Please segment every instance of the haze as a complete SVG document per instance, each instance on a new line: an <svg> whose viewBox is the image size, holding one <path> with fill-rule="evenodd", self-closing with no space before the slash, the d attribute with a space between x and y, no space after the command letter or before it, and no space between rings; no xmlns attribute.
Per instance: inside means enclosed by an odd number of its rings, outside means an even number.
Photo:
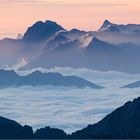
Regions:
<svg viewBox="0 0 140 140"><path fill-rule="evenodd" d="M1 25L0 28L0 38L9 37L16 37L17 33L24 33L27 28L35 22L39 20L43 20L44 21L48 19L53 20L57 22L66 28L66 29L77 28L84 30L97 30L104 20L107 19L115 23L123 23L125 24L130 23L134 23L139 24L140 22L139 16L140 14L140 1L138 0L83 0L30 0L1 0L0 3L0 17L1 17L0 21Z"/></svg>

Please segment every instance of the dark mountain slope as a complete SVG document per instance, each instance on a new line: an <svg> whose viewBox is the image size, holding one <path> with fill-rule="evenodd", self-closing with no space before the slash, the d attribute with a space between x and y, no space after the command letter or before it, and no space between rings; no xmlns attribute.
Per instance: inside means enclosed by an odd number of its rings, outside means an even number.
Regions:
<svg viewBox="0 0 140 140"><path fill-rule="evenodd" d="M37 139L64 139L68 138L67 134L62 130L54 128L46 127L44 128L38 129L34 134L34 138Z"/></svg>
<svg viewBox="0 0 140 140"><path fill-rule="evenodd" d="M98 123L93 125L90 125L86 128L82 130L76 132L72 134L71 138L79 139L77 138L84 139L135 139L140 138L140 109L139 111L140 105L140 98L139 98L137 99L136 99L132 102L128 102L123 106L115 110L115 111L108 115L102 120Z"/></svg>

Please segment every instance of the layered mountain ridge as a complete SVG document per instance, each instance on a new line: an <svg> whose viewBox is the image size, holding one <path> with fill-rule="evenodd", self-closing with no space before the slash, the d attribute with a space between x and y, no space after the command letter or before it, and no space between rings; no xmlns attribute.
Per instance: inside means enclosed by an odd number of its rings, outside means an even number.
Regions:
<svg viewBox="0 0 140 140"><path fill-rule="evenodd" d="M19 39L5 39L0 41L0 67L3 68L7 67L11 67L23 59L27 60L27 65L22 68L24 69L31 69L35 67L53 68L57 66L60 67L86 68L95 70L108 71L116 71L130 73L140 73L140 66L136 64L140 63L140 56L138 55L140 52L140 39L139 41L140 34L137 32L140 32L140 25L134 24L122 25L114 24L107 20L106 19L101 27L98 31L91 31L89 32L85 31L81 31L77 29L73 29L69 31L65 29L60 25L55 22L51 21L42 22L42 21L37 22L28 28L23 37Z"/></svg>
<svg viewBox="0 0 140 140"><path fill-rule="evenodd" d="M84 88L89 87L95 89L100 89L104 88L100 86L91 82L76 76L64 76L59 73L43 73L39 71L36 71L28 75L22 76L18 75L15 71L11 70L12 71L4 70L0 70L0 79L4 79L0 81L0 88L14 87L29 86L34 86L32 87L41 86L59 86L70 87L72 86L80 88Z"/></svg>

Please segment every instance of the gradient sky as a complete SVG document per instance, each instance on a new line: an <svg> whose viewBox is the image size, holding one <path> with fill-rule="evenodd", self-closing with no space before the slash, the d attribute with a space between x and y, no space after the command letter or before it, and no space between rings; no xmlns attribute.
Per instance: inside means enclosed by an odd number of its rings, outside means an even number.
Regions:
<svg viewBox="0 0 140 140"><path fill-rule="evenodd" d="M74 28L78 28L84 30L97 30L104 20L107 19L115 23L125 23L123 24L131 23L135 23L139 24L140 22L140 0L0 0L0 38L5 37L15 37L17 33L23 33L26 31L27 27L31 25L35 22L39 20L45 21L46 20L53 20L57 22L63 26L65 28L69 29Z"/></svg>

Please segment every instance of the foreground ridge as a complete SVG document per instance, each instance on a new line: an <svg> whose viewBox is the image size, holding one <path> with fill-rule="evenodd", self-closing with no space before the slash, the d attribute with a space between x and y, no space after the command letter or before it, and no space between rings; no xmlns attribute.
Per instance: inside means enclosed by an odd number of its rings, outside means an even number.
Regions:
<svg viewBox="0 0 140 140"><path fill-rule="evenodd" d="M140 105L140 97L131 102L132 101L130 101L126 103L126 104L112 112L111 114L107 115L104 119L97 123L93 125L89 125L89 126L83 129L73 133L71 135L67 135L63 130L47 127L39 129L34 133L32 127L28 126L23 126L16 122L2 117L0 117L0 139L139 139L140 137L140 109L139 111Z"/></svg>

